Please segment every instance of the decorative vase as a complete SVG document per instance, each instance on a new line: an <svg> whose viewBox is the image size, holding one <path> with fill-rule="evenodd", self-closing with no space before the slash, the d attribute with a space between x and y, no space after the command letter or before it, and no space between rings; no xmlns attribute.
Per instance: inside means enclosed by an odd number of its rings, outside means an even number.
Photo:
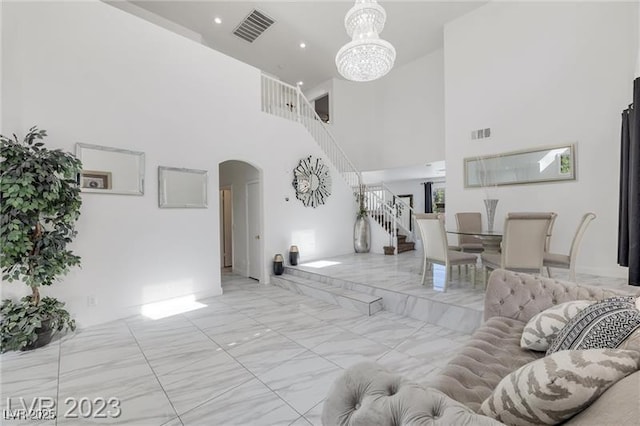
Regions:
<svg viewBox="0 0 640 426"><path fill-rule="evenodd" d="M487 230L492 233L494 229L494 223L496 208L497 204L499 200L497 199L485 199L484 202L486 210L487 216Z"/></svg>
<svg viewBox="0 0 640 426"><path fill-rule="evenodd" d="M280 254L276 254L274 258L273 266L274 274L277 275L282 275L284 271L284 259L282 255Z"/></svg>
<svg viewBox="0 0 640 426"><path fill-rule="evenodd" d="M298 265L299 253L298 247L296 245L292 245L290 248L289 253L289 257L290 265L294 266Z"/></svg>
<svg viewBox="0 0 640 426"><path fill-rule="evenodd" d="M354 249L356 253L368 253L370 250L371 231L368 217L364 215L357 217L354 227Z"/></svg>

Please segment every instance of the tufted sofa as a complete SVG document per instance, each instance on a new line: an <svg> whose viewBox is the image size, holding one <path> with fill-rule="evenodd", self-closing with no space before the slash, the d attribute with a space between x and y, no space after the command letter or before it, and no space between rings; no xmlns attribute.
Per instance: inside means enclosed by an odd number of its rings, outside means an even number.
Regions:
<svg viewBox="0 0 640 426"><path fill-rule="evenodd" d="M528 320L538 313L556 304L572 300L598 300L622 294L640 295L640 292L617 290L582 285L497 269L491 274L485 295L484 316L485 322L434 380L423 384L412 383L374 363L362 363L349 368L334 384L324 405L322 419L324 425L501 425L502 423L476 413L482 403L493 391L502 378L523 365L544 356L544 352L538 352L522 349L520 343L522 331ZM610 388L597 400L583 411L567 421L566 425L640 425L640 370L620 381ZM634 342L637 348L640 342Z"/></svg>

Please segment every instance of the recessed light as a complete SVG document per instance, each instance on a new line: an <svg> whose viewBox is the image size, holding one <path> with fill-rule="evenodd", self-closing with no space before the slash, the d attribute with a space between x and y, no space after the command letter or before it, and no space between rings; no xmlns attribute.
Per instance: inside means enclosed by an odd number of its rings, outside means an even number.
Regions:
<svg viewBox="0 0 640 426"><path fill-rule="evenodd" d="M221 24L222 22L221 18L217 17L216 18L215 16L214 21L217 24Z"/></svg>
<svg viewBox="0 0 640 426"><path fill-rule="evenodd" d="M297 84L298 86L302 86L304 84L303 81L298 81Z"/></svg>
<svg viewBox="0 0 640 426"><path fill-rule="evenodd" d="M306 43L302 42L299 44L299 45L301 49L307 48L306 47Z"/></svg>

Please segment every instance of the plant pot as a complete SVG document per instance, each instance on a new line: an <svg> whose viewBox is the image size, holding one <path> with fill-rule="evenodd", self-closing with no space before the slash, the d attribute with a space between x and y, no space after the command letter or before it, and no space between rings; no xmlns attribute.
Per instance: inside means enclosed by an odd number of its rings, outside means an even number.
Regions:
<svg viewBox="0 0 640 426"><path fill-rule="evenodd" d="M32 350L49 344L52 339L53 335L53 331L51 327L51 320L47 320L42 322L42 327L36 328L37 338L35 341L27 345L20 350L24 351Z"/></svg>
<svg viewBox="0 0 640 426"><path fill-rule="evenodd" d="M357 217L354 227L354 251L357 253L368 253L370 250L370 245L371 236L370 225L368 217L363 215Z"/></svg>
<svg viewBox="0 0 640 426"><path fill-rule="evenodd" d="M395 253L395 247L393 246L383 246L385 256L386 255L394 255Z"/></svg>

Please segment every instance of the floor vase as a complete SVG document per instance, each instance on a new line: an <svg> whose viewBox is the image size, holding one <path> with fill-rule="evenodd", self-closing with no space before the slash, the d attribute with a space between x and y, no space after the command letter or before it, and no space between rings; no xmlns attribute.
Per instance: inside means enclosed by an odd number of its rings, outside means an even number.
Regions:
<svg viewBox="0 0 640 426"><path fill-rule="evenodd" d="M367 253L370 251L371 241L371 230L368 216L359 216L356 220L354 227L354 249L356 253Z"/></svg>

